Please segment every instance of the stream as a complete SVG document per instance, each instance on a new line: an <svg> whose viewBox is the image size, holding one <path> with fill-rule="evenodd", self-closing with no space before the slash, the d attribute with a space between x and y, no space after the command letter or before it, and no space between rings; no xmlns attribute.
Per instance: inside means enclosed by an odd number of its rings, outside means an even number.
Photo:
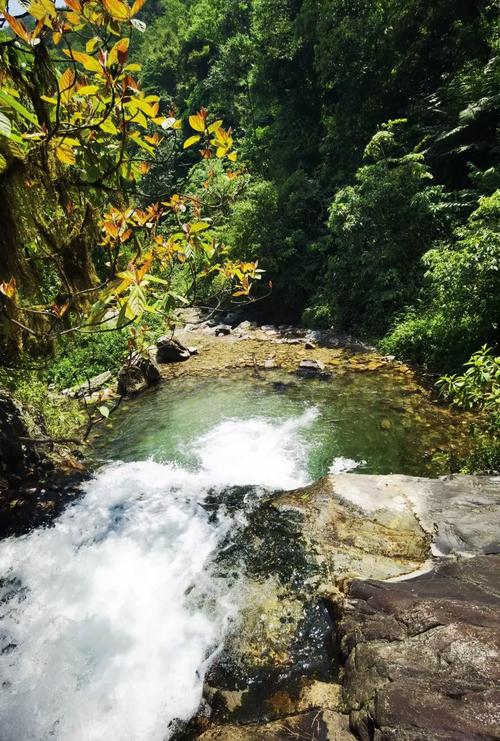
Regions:
<svg viewBox="0 0 500 741"><path fill-rule="evenodd" d="M455 431L451 420L406 385L382 374L336 376L330 383L271 372L258 380L246 372L218 378L174 381L144 395L139 401L124 403L101 436L93 441L93 477L82 486L82 494L48 527L0 542L0 741L162 741L174 735L178 721L187 721L199 708L205 675L222 646L226 632L237 624L239 608L245 598L245 575L238 569L225 573L215 561L244 523L251 503L271 490L295 489L329 472L433 474L435 466L428 452L449 442ZM225 491L249 486L244 506L225 506ZM216 493L216 517L211 505Z"/></svg>

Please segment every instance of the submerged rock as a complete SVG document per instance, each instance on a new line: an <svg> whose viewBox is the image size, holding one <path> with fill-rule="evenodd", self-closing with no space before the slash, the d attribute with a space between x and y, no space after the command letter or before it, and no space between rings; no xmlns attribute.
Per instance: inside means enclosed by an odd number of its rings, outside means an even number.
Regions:
<svg viewBox="0 0 500 741"><path fill-rule="evenodd" d="M330 378L329 374L325 372L325 364L321 360L313 359L305 359L300 361L299 366L296 372L298 376L309 377Z"/></svg>
<svg viewBox="0 0 500 741"><path fill-rule="evenodd" d="M340 627L345 663L344 700L351 713L352 728L362 739L375 738L381 741L486 741L500 738L500 555L478 557L440 566L431 572L410 580L394 583L355 580L350 587L348 608Z"/></svg>
<svg viewBox="0 0 500 741"><path fill-rule="evenodd" d="M156 343L156 361L161 364L166 363L184 361L190 358L191 352L179 342L168 336L161 336Z"/></svg>

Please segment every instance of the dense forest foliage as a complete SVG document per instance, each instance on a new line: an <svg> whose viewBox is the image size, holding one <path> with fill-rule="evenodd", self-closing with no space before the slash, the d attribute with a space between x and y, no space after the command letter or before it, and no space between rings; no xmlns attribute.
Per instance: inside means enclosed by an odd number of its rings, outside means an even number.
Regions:
<svg viewBox="0 0 500 741"><path fill-rule="evenodd" d="M457 405L497 409L500 302L500 183L499 152L500 74L498 5L490 0L163 0L120 0L35 0L14 18L6 0L0 0L0 311L2 363L12 369L24 356L53 356L46 378L62 388L104 369L118 370L125 354L148 346L150 328L158 334L178 307L191 302L218 309L247 301L256 317L342 331L378 344L383 352L451 375L445 377L441 388ZM453 376L472 355L472 368L480 367L479 398L461 394L472 375Z"/></svg>
<svg viewBox="0 0 500 741"><path fill-rule="evenodd" d="M500 314L498 126L500 102L500 71L497 3L480 0L400 0L223 0L155 0L143 11L147 27L137 57L143 64L143 85L160 92L164 104L181 113L205 105L234 128L240 143L242 168L248 169L244 191L228 210L222 236L241 256L259 260L273 281L273 295L260 308L277 319L302 321L311 326L334 326L381 343L386 352L438 368L455 369L484 343L497 345Z"/></svg>

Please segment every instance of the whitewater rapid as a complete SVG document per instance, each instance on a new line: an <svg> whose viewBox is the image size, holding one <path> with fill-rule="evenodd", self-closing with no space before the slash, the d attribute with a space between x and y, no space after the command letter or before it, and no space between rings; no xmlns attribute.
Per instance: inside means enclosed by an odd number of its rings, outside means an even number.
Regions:
<svg viewBox="0 0 500 741"><path fill-rule="evenodd" d="M0 739L9 741L164 741L173 731L173 721L189 719L199 706L205 672L229 625L236 618L242 585L238 582L232 586L212 574L211 557L237 516L221 513L213 523L202 505L208 491L235 485L255 485L271 489L291 489L307 483L308 447L303 433L319 413L311 407L298 417L278 422L260 418L224 421L190 444L198 465L190 471L170 462L145 461L107 464L84 486L83 496L63 513L51 527L0 542L0 676Z"/></svg>

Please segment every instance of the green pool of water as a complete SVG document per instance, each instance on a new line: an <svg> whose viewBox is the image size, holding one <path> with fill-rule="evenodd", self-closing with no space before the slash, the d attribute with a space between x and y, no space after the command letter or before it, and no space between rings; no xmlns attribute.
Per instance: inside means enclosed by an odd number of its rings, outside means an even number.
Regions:
<svg viewBox="0 0 500 741"><path fill-rule="evenodd" d="M454 443L464 434L462 421L418 390L402 375L382 372L340 374L328 380L298 378L293 375L270 371L255 379L250 372L239 372L220 377L169 381L134 400L123 402L108 425L94 441L94 454L97 460L143 460L151 458L159 462L173 461L191 471L199 468L196 441L221 424L235 421L265 425L267 433L273 425L278 434L287 435L286 426L278 433L279 426L303 418L293 432L300 442L294 455L306 457L302 463L311 481L325 474L350 469L360 473L431 475L444 473L434 455ZM221 463L234 466L234 456L239 455L242 468L253 464L253 459L246 460L245 450L232 445L231 430L221 440ZM259 438L258 426L253 432Z"/></svg>

